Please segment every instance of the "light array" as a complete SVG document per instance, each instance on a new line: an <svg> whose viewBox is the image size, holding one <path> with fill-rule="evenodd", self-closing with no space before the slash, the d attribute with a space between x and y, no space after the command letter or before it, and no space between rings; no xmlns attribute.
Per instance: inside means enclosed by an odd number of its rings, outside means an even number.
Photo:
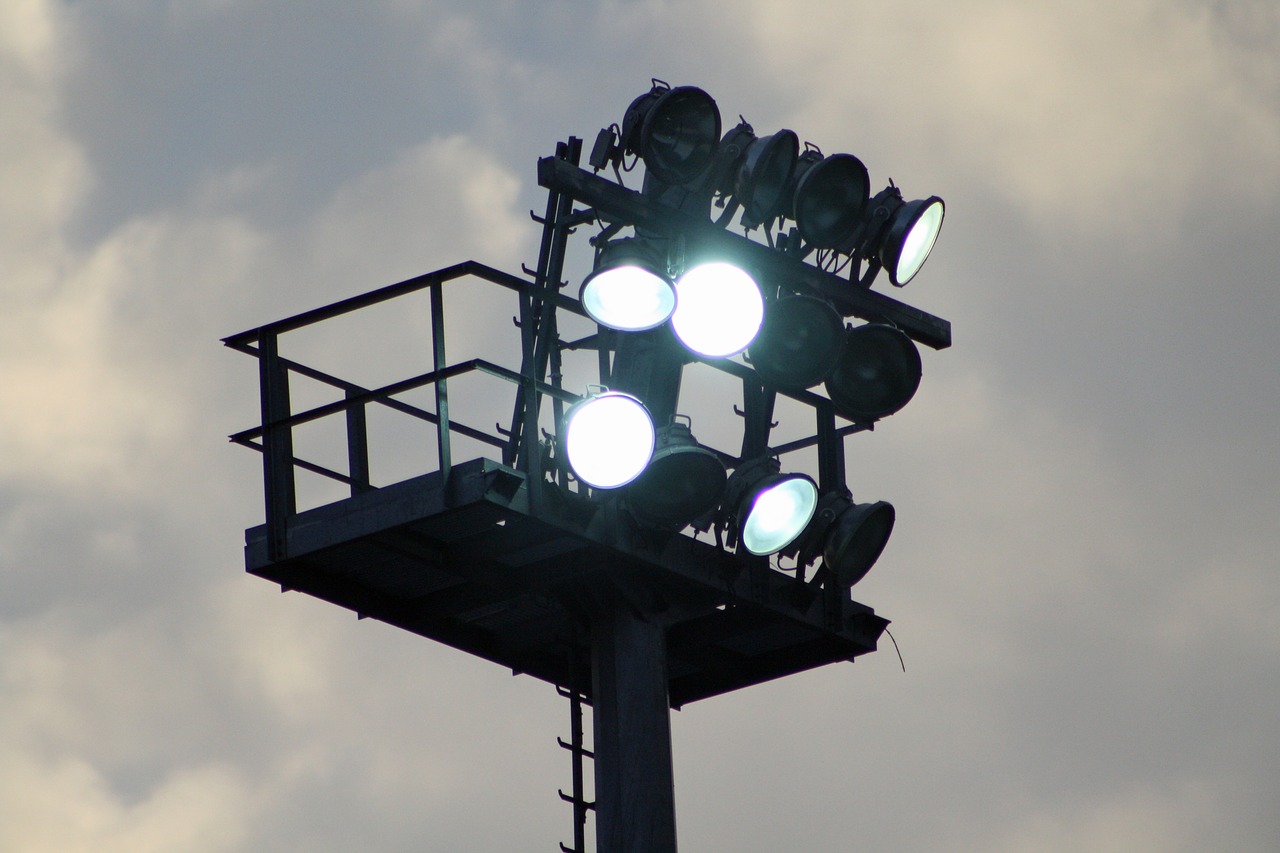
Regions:
<svg viewBox="0 0 1280 853"><path fill-rule="evenodd" d="M865 425L899 411L917 391L921 375L920 355L909 335L879 321L850 327L831 300L785 281L760 281L760 272L738 258L712 255L693 235L655 233L636 224L634 237L618 238L622 225L609 225L596 239L595 267L579 289L580 305L602 327L623 335L656 335L648 345L618 350L612 373L621 389L593 395L566 414L565 453L577 478L596 490L619 490L624 506L640 524L675 530L714 514L728 532L728 544L755 555L790 554L803 566L821 557L828 581L848 586L862 578L878 558L894 526L894 508L887 503L855 504L842 482L823 493L811 477L781 471L778 460L766 453L736 461L729 477L723 457L699 444L674 411L681 368L686 361L744 355L766 390L798 393L822 384L836 414ZM632 102L621 123L600 132L589 161L596 171L645 165L642 195L680 216L692 216L723 229L735 218L747 232L762 227L768 247L802 260L815 251L822 270L849 270L849 288L869 288L881 268L899 288L916 276L936 243L946 208L939 197L906 201L893 183L872 197L867 167L853 154L824 155L788 129L760 137L744 119L721 137L720 112L714 100L699 87L671 87L655 81L652 89ZM662 402L643 392L650 387L665 388ZM686 354L667 355L669 338Z"/></svg>

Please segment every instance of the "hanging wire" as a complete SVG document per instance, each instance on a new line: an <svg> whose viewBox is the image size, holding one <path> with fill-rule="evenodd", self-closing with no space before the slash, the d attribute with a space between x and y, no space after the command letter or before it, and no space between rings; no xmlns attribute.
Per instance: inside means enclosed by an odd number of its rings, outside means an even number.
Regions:
<svg viewBox="0 0 1280 853"><path fill-rule="evenodd" d="M899 659L902 670L905 674L905 662L904 662L899 648L895 638L886 626L885 631L893 643Z"/></svg>

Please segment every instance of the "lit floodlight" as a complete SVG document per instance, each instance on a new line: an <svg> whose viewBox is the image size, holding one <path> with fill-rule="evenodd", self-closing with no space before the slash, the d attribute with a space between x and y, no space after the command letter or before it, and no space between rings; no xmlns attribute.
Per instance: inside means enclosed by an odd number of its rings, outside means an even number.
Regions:
<svg viewBox="0 0 1280 853"><path fill-rule="evenodd" d="M572 407L565 415L565 451L568 463L579 480L596 489L614 489L627 484L643 472L653 454L655 433L651 417L643 404L636 397L618 392L607 392L588 398Z"/></svg>
<svg viewBox="0 0 1280 853"><path fill-rule="evenodd" d="M660 265L641 247L628 240L621 240L607 245L603 248L595 269L582 283L579 298L582 306L591 318L601 325L620 331L641 331L657 327L669 319L676 306L675 286Z"/></svg>
<svg viewBox="0 0 1280 853"><path fill-rule="evenodd" d="M741 523L741 540L746 550L753 554L764 555L775 553L789 544L804 528L812 516L817 503L817 488L811 479L802 474L779 475L777 480L761 487L756 493Z"/></svg>
<svg viewBox="0 0 1280 853"><path fill-rule="evenodd" d="M720 139L720 116L715 101L702 89L690 86L671 88L655 83L651 91L633 101L625 114L620 141L625 152L639 155L650 174L661 182L672 185L687 184L702 174L711 163Z"/></svg>
<svg viewBox="0 0 1280 853"><path fill-rule="evenodd" d="M905 203L892 214L881 252L881 259L893 285L901 287L909 282L921 268L931 252L940 232L945 212L944 201L934 196L924 200L917 200Z"/></svg>
<svg viewBox="0 0 1280 853"><path fill-rule="evenodd" d="M781 298L767 307L761 330L748 353L750 362L765 383L776 388L799 390L811 387L823 381L834 369L843 344L844 327L842 318L830 303L818 298L804 295L792 295Z"/></svg>
<svg viewBox="0 0 1280 853"><path fill-rule="evenodd" d="M749 228L788 213L787 193L797 161L799 146L798 136L792 131L785 129L766 137L756 137L750 125L744 122L728 135L722 143L722 149L729 148L740 153L722 190L730 193L743 208L742 223Z"/></svg>
<svg viewBox="0 0 1280 853"><path fill-rule="evenodd" d="M825 382L828 394L840 414L854 421L872 421L896 413L914 396L921 379L921 361L918 349L907 335L894 327L880 324L868 324L847 330L843 348L835 369Z"/></svg>
<svg viewBox="0 0 1280 853"><path fill-rule="evenodd" d="M677 304L671 320L673 330L682 343L695 353L707 357L726 357L746 350L759 332L764 316L763 298L754 279L741 268L727 262L708 262L689 268L676 282Z"/></svg>
<svg viewBox="0 0 1280 853"><path fill-rule="evenodd" d="M776 553L791 544L805 529L814 515L818 500L817 486L811 478L802 474L782 474L777 459L765 458L744 465L735 470L726 488L726 504L736 527L738 539L748 552L760 556Z"/></svg>
<svg viewBox="0 0 1280 853"><path fill-rule="evenodd" d="M714 452L700 445L692 435L689 424L674 419L669 425L658 430L655 451L645 471L627 487L627 506L639 520L661 526L682 527L711 511L719 504L725 488L727 477L725 466Z"/></svg>
<svg viewBox="0 0 1280 853"><path fill-rule="evenodd" d="M850 239L862 218L870 195L869 177L866 168L858 158L849 154L836 154L823 158L817 150L809 149L801 156L794 185L793 209L791 214L803 239L816 248L834 248Z"/></svg>
<svg viewBox="0 0 1280 853"><path fill-rule="evenodd" d="M831 582L848 589L862 579L878 560L891 535L896 516L893 506L885 501L855 505L847 490L828 493L821 498L813 518L795 544L799 565L806 565L820 555L831 576Z"/></svg>

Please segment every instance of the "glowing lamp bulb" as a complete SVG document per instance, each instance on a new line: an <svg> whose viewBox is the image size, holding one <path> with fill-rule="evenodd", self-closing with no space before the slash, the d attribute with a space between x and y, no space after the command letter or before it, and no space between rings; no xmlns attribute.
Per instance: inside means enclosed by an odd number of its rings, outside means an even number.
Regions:
<svg viewBox="0 0 1280 853"><path fill-rule="evenodd" d="M944 216L944 203L940 198L934 197L923 202L913 202L906 204L899 215L906 222L906 233L900 237L895 236L888 265L892 284L902 287L913 278L928 258L939 235ZM899 227L895 225L894 232L899 232Z"/></svg>
<svg viewBox="0 0 1280 853"><path fill-rule="evenodd" d="M580 294L583 307L591 318L601 325L620 331L641 331L658 327L670 317L676 306L676 292L670 281L643 266L634 263L599 269L584 281Z"/></svg>
<svg viewBox="0 0 1280 853"><path fill-rule="evenodd" d="M758 555L772 554L784 548L798 537L813 517L818 501L818 490L811 479L801 476L787 476L766 487L756 495L742 525L741 541L748 552Z"/></svg>
<svg viewBox="0 0 1280 853"><path fill-rule="evenodd" d="M641 402L632 396L615 392L608 392L576 404L566 415L565 451L570 466L581 481L596 489L613 489L625 485L642 473L651 459L655 443L655 432L651 417Z"/></svg>
<svg viewBox="0 0 1280 853"><path fill-rule="evenodd" d="M735 265L723 262L711 262L692 267L676 282L677 302L672 318L672 328L683 344L697 354L711 358L732 356L746 349L758 333L764 318L764 302L757 284L749 274Z"/></svg>

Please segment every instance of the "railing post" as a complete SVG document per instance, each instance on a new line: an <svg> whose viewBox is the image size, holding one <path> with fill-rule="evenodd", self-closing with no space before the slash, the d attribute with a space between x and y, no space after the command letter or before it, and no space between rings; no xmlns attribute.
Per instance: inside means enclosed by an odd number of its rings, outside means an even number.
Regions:
<svg viewBox="0 0 1280 853"><path fill-rule="evenodd" d="M292 427L286 422L291 414L288 369L279 357L277 334L265 331L259 338L259 370L262 426L265 510L268 558L273 561L287 557L287 521L296 511L296 497L293 473L293 454Z"/></svg>
<svg viewBox="0 0 1280 853"><path fill-rule="evenodd" d="M351 481L350 488L352 496L372 490L369 461L367 424L365 403L361 402L348 405L345 413L346 419L348 462L348 473ZM356 391L348 389L346 395L348 400L358 395Z"/></svg>
<svg viewBox="0 0 1280 853"><path fill-rule="evenodd" d="M439 469L446 498L450 494L449 483L451 472L451 453L447 380L440 377L434 384L437 424L437 449ZM443 281L437 281L430 287L430 302L433 358L433 371L438 372L446 367L444 316L442 292Z"/></svg>

